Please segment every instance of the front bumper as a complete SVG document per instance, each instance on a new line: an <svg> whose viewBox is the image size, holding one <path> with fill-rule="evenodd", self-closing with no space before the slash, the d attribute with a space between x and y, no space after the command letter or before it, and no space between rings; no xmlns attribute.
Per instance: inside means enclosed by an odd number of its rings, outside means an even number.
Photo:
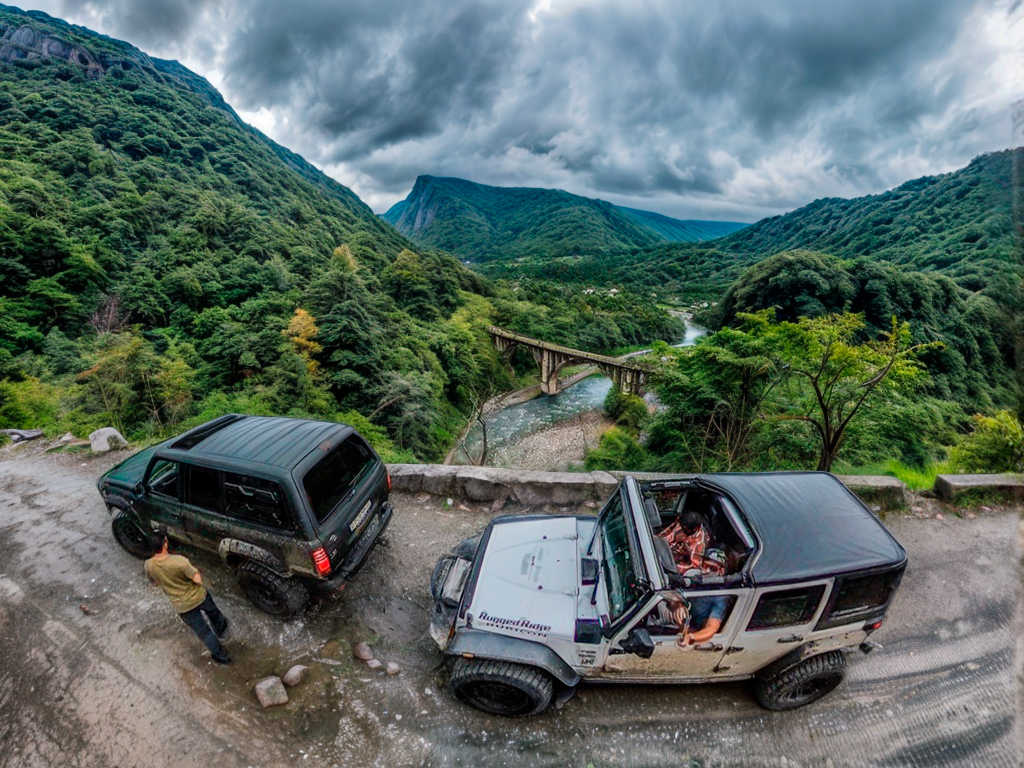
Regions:
<svg viewBox="0 0 1024 768"><path fill-rule="evenodd" d="M320 592L336 592L343 588L349 579L355 575L362 567L388 525L393 515L393 508L390 502L385 502L376 516L378 521L373 528L368 526L366 531L332 575L325 579L315 581L311 583L312 588Z"/></svg>

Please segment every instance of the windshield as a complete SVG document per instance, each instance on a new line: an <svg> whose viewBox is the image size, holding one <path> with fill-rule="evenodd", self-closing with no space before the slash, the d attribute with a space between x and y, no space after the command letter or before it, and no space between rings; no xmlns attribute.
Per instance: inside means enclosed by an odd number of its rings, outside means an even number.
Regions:
<svg viewBox="0 0 1024 768"><path fill-rule="evenodd" d="M603 513L600 524L600 532L602 543L602 563L609 603L609 618L613 623L623 616L643 595L637 553L623 510L621 495L618 493Z"/></svg>
<svg viewBox="0 0 1024 768"><path fill-rule="evenodd" d="M358 483L370 468L374 466L376 458L372 451L362 439L353 433L337 446L310 470L306 474L303 480L303 486L316 517L318 523L324 522L339 504Z"/></svg>

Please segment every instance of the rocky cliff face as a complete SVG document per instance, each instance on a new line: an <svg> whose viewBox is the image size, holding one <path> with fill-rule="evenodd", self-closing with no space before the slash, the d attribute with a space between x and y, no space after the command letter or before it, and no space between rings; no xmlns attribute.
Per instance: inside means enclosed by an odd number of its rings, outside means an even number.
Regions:
<svg viewBox="0 0 1024 768"><path fill-rule="evenodd" d="M81 67L87 79L98 79L105 74L106 68L93 54L82 48L43 34L27 24L6 30L0 42L0 61L29 61L41 59L60 59Z"/></svg>

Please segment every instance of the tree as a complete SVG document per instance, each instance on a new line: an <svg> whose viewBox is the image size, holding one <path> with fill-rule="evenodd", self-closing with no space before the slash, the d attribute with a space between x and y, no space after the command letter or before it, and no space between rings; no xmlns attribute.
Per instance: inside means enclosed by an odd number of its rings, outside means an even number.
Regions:
<svg viewBox="0 0 1024 768"><path fill-rule="evenodd" d="M773 323L771 309L751 315L739 315L747 323L755 337L764 339L776 349L781 358L788 387L784 398L778 400L784 412L774 418L782 420L798 420L812 425L820 438L819 471L830 471L847 433L847 428L869 397L898 389L910 389L923 380L926 373L917 358L923 351L940 347L940 343L912 344L909 324L892 319L891 330L881 334L877 340L859 341L865 326L863 316L856 314L829 315L790 322Z"/></svg>
<svg viewBox="0 0 1024 768"><path fill-rule="evenodd" d="M287 328L281 332L291 343L296 353L305 360L308 369L311 376L316 377L320 363L313 357L322 352L322 346L313 340L319 335L319 330L312 315L304 309L297 308Z"/></svg>
<svg viewBox="0 0 1024 768"><path fill-rule="evenodd" d="M658 444L673 440L666 430L666 422L688 436L678 444L689 447L692 462L699 471L710 465L728 470L746 462L750 437L762 413L762 406L779 382L777 356L768 341L742 329L725 328L703 339L691 348L661 350L663 359L668 352L668 363L655 378L655 387L661 400L669 408L658 431Z"/></svg>

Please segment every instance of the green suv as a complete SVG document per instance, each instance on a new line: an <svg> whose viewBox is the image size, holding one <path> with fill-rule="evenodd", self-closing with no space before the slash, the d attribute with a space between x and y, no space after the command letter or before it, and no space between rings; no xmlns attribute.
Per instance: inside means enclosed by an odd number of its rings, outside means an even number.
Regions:
<svg viewBox="0 0 1024 768"><path fill-rule="evenodd" d="M350 426L331 422L229 414L133 455L98 480L99 492L113 516L112 531L119 544L135 557L148 558L147 532L161 526L172 540L214 552L233 569L246 596L259 608L275 616L292 617L304 611L311 592L340 591L365 561L393 514L388 499L390 480L384 464L366 441Z"/></svg>

